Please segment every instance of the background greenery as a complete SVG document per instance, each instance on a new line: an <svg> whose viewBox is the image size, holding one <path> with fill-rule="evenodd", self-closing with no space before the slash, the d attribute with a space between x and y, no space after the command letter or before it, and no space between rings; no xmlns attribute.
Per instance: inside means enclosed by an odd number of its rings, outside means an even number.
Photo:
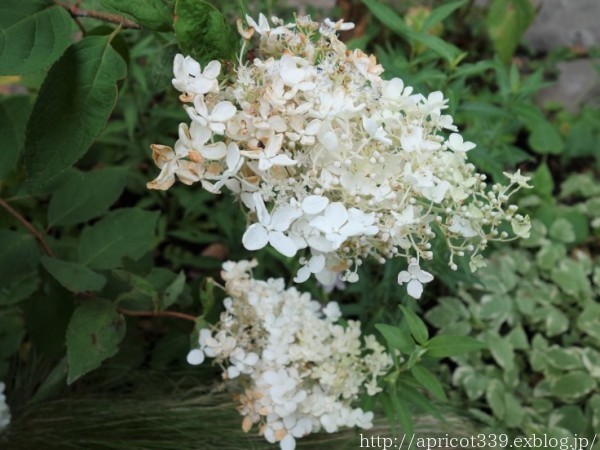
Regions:
<svg viewBox="0 0 600 450"><path fill-rule="evenodd" d="M293 10L275 1L219 5L220 10L201 0L89 0L61 3L48 0L3 0L0 6L0 379L5 381L14 424L2 437L9 448L34 448L41 442L61 448L206 448L214 445L216 417L226 416L234 432L238 418L226 396L212 392L219 372L211 367L189 368L184 360L197 329L218 319L221 294L210 285L224 259L260 258L257 277L294 277L295 263L270 250L251 255L239 245L245 224L232 197L218 198L198 188L176 185L166 193L146 190L145 183L156 176L148 145L175 142L178 123L187 119L170 84L173 56L180 50L203 61L230 58L239 47L233 20L248 11L255 18L260 10L290 19ZM418 305L397 288L394 263L363 266L359 283L329 294L310 282L306 286L318 299L339 301L346 316L360 319L366 332L373 332L400 354L377 402L393 425L384 432L411 431L414 417L418 431L431 434L431 424L453 432L505 432L516 436L545 431L559 435L586 435L600 429L600 266L598 252L600 240L600 111L590 106L571 114L558 105L539 106L535 95L556 78L556 63L581 56L580 49L562 49L539 55L520 43L523 34L535 17L535 9L528 0L493 0L484 9L467 0L386 2L341 0L331 15L356 21L356 30L342 34L348 45L375 53L390 77L398 76L421 93L441 89L450 100L450 111L467 139L479 144L469 155L471 161L494 181L503 181L502 171L519 169L532 174L534 189L518 200L535 221L531 238L514 246L491 251L489 268L473 276L464 263L453 273L440 258L429 267L438 279ZM262 440L248 440L233 432L231 449L261 447ZM333 442L317 436L306 448L328 448ZM357 436L352 433L339 437L354 449ZM109 427L118 438L107 440L103 434ZM95 414L106 410L114 420ZM323 12L308 8L316 19ZM488 345L483 350L472 337Z"/></svg>

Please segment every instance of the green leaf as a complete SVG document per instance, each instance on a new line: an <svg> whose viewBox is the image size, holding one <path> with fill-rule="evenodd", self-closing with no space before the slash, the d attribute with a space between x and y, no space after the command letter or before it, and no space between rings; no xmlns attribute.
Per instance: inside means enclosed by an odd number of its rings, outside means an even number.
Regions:
<svg viewBox="0 0 600 450"><path fill-rule="evenodd" d="M73 292L98 291L102 289L106 282L106 278L102 275L95 272L78 263L70 262L44 256L41 256L41 262L45 269L65 288Z"/></svg>
<svg viewBox="0 0 600 450"><path fill-rule="evenodd" d="M170 8L161 0L129 0L125 1L119 0L98 0L105 7L132 20L142 26L155 31L168 31L172 29L171 23L173 14Z"/></svg>
<svg viewBox="0 0 600 450"><path fill-rule="evenodd" d="M376 324L375 327L384 337L388 344L393 349L398 349L402 353L408 355L412 353L415 349L415 344L411 337L404 331L400 328L385 324Z"/></svg>
<svg viewBox="0 0 600 450"><path fill-rule="evenodd" d="M14 75L35 72L43 69L55 61L71 43L71 38L78 29L66 9L48 0L3 0L0 4L0 75Z"/></svg>
<svg viewBox="0 0 600 450"><path fill-rule="evenodd" d="M76 309L68 326L66 339L68 364L68 384L72 384L77 379L100 366L103 361L117 353L119 344L125 335L125 321L122 315L118 314L112 304L106 300L92 300L83 304Z"/></svg>
<svg viewBox="0 0 600 450"><path fill-rule="evenodd" d="M564 148L564 141L558 130L554 125L544 118L544 119L534 123L529 123L530 133L528 141L533 150L540 154L560 154Z"/></svg>
<svg viewBox="0 0 600 450"><path fill-rule="evenodd" d="M548 337L556 336L563 333L569 329L569 320L567 316L562 312L558 308L550 307L542 313L542 311L540 311L541 316L545 318L546 333Z"/></svg>
<svg viewBox="0 0 600 450"><path fill-rule="evenodd" d="M506 411L505 396L505 388L502 382L496 379L490 381L486 390L486 399L491 408L494 415L496 417L499 419L503 419L505 415Z"/></svg>
<svg viewBox="0 0 600 450"><path fill-rule="evenodd" d="M449 16L456 10L466 4L467 0L460 0L444 4L434 9L425 19L423 23L422 30L426 31L432 27L446 19Z"/></svg>
<svg viewBox="0 0 600 450"><path fill-rule="evenodd" d="M363 2L368 8L374 16L391 30L408 41L415 41L426 46L446 59L451 64L455 62L461 53L459 49L437 37L426 33L419 33L410 28L396 12L388 6L375 0L363 0Z"/></svg>
<svg viewBox="0 0 600 450"><path fill-rule="evenodd" d="M404 433L408 434L412 434L414 429L414 425L412 417L410 411L404 402L400 399L401 393L396 391L396 388L390 393L390 397L393 409L400 424Z"/></svg>
<svg viewBox="0 0 600 450"><path fill-rule="evenodd" d="M24 157L30 187L39 190L67 169L84 155L96 137L100 134L114 107L117 97L117 81L126 76L126 65L122 58L111 46L112 36L89 36L70 47L60 59L51 68L41 88L27 127Z"/></svg>
<svg viewBox="0 0 600 450"><path fill-rule="evenodd" d="M588 394L597 387L597 383L595 379L587 373L582 371L574 371L562 376L555 381L552 386L552 393L556 396L562 399L569 400L576 399Z"/></svg>
<svg viewBox="0 0 600 450"><path fill-rule="evenodd" d="M132 287L135 293L139 293L150 298L154 307L157 308L158 306L158 292L150 282L140 276L134 274L123 270L113 270L113 274L127 283Z"/></svg>
<svg viewBox="0 0 600 450"><path fill-rule="evenodd" d="M551 198L554 188L554 183L552 175L546 163L544 162L539 165L539 166L535 172L531 181L531 185L534 187L534 191L544 198Z"/></svg>
<svg viewBox="0 0 600 450"><path fill-rule="evenodd" d="M84 172L76 171L74 175L68 178L52 196L48 209L48 218L49 226L78 224L103 215L122 194L125 184L126 169L119 167L108 167L96 171Z"/></svg>
<svg viewBox="0 0 600 450"><path fill-rule="evenodd" d="M571 223L566 219L561 217L554 221L549 230L549 236L554 240L565 243L570 243L576 241L576 235L573 227Z"/></svg>
<svg viewBox="0 0 600 450"><path fill-rule="evenodd" d="M535 15L535 10L530 0L492 0L486 19L489 33L497 53L505 64L509 63L522 35L530 25Z"/></svg>
<svg viewBox="0 0 600 450"><path fill-rule="evenodd" d="M429 334L426 326L424 322L411 310L400 304L400 309L402 310L404 317L407 323L409 329L412 335L418 343L422 345L426 343L429 337Z"/></svg>
<svg viewBox="0 0 600 450"><path fill-rule="evenodd" d="M0 362L3 360L8 358L18 351L25 333L23 316L18 311L5 310L0 312Z"/></svg>
<svg viewBox="0 0 600 450"><path fill-rule="evenodd" d="M39 281L37 267L39 260L39 252L37 244L34 238L29 234L6 230L0 230L0 305L12 305L26 298L36 290Z"/></svg>
<svg viewBox="0 0 600 450"><path fill-rule="evenodd" d="M485 342L494 359L500 367L507 371L512 370L514 367L515 360L514 349L509 340L501 337L497 334L490 331L485 336Z"/></svg>
<svg viewBox="0 0 600 450"><path fill-rule="evenodd" d="M583 369L582 360L576 351L572 348L565 348L557 346L553 346L545 352L545 359L554 368L565 371L579 369Z"/></svg>
<svg viewBox="0 0 600 450"><path fill-rule="evenodd" d="M95 269L108 269L120 266L123 258L128 257L138 259L148 251L154 245L155 232L159 214L155 212L149 212L131 208L126 208L111 212L92 226L86 227L82 233L79 248L79 259L81 263Z"/></svg>
<svg viewBox="0 0 600 450"><path fill-rule="evenodd" d="M439 335L432 338L426 345L427 351L427 355L434 358L440 358L454 356L461 354L486 348L486 344L477 340L467 336L445 335Z"/></svg>
<svg viewBox="0 0 600 450"><path fill-rule="evenodd" d="M185 274L182 270L178 275L176 279L167 287L161 299L161 308L165 309L174 304L177 300L183 291L185 287L185 283L186 279Z"/></svg>
<svg viewBox="0 0 600 450"><path fill-rule="evenodd" d="M32 108L32 104L30 98L26 96L16 96L3 99L0 103L0 179L6 176L16 167L20 153L24 144L25 127Z"/></svg>
<svg viewBox="0 0 600 450"><path fill-rule="evenodd" d="M231 59L236 52L239 40L236 31L229 24L221 12L211 4L203 0L177 0L175 8L175 14L174 29L179 47L184 53L190 55L203 64L207 63L212 60Z"/></svg>
<svg viewBox="0 0 600 450"><path fill-rule="evenodd" d="M421 365L416 365L411 368L411 373L419 383L435 396L439 400L444 401L448 400L442 386L438 379L425 367Z"/></svg>

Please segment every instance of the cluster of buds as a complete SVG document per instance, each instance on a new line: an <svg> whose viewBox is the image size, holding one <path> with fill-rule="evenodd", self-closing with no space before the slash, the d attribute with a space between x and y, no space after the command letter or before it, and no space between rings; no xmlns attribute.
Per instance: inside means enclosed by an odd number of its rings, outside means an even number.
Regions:
<svg viewBox="0 0 600 450"><path fill-rule="evenodd" d="M345 327L337 323L341 315L338 304L332 301L324 307L307 293L302 293L293 288L285 289L284 279L255 280L249 271L256 266L256 261L225 262L222 274L228 296L224 301L225 309L212 331L206 328L200 331L198 347L188 353L188 363L201 364L208 356L222 367L224 379L237 381L244 391L239 396L239 411L244 417L241 428L247 433L256 423L266 440L272 443L278 442L282 450L294 450L296 439L321 430L332 433L343 427L359 427L367 429L372 426L373 413L352 406L363 393L373 396L379 392L378 381L391 367L391 359L373 335L361 337L360 322L349 321Z"/></svg>
<svg viewBox="0 0 600 450"><path fill-rule="evenodd" d="M331 285L339 278L350 283L358 280L358 269L368 257L382 264L393 257L405 258L408 268L398 274L398 283L407 285L409 294L417 299L432 276L420 268L420 261L433 259L431 240L442 234L449 247L449 267L456 271L455 257L469 256L472 270L482 265L481 251L493 240L505 241L529 235L529 220L509 204L509 196L527 184L527 177L509 174L510 184L486 186L486 178L467 162L467 153L476 146L462 138L451 116L443 114L448 102L440 91L421 96L397 78L386 80L381 77L383 70L374 57L359 50L348 50L335 34L354 25L326 20L322 24L300 16L292 24L273 17L271 24L262 14L257 22L247 16L247 29L239 20L238 27L245 42L237 64L229 73L221 74L221 63L212 60L204 69L193 58L176 55L173 85L179 92L192 124L181 123L176 146L152 145L154 158L162 172L148 187L167 190L177 179L187 184L197 183L210 192L219 193L225 186L242 201L249 225L241 240L247 250L257 250L269 245L287 257L298 256L302 265L294 281L303 282L313 274L322 284ZM245 51L257 34L259 39L248 60Z"/></svg>

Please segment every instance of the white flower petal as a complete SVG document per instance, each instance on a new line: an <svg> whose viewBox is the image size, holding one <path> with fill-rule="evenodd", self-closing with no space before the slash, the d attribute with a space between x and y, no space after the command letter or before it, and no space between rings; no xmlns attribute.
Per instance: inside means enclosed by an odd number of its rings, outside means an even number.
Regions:
<svg viewBox="0 0 600 450"><path fill-rule="evenodd" d="M288 230L292 222L299 217L301 213L298 209L288 205L280 207L272 214L271 223L274 230L280 231L284 231Z"/></svg>
<svg viewBox="0 0 600 450"><path fill-rule="evenodd" d="M410 273L406 271L401 271L398 275L397 281L399 285L403 285L401 284L406 283L413 279Z"/></svg>
<svg viewBox="0 0 600 450"><path fill-rule="evenodd" d="M427 283L431 282L434 278L432 274L426 271L422 270L420 270L417 274L416 276L418 281L422 283Z"/></svg>
<svg viewBox="0 0 600 450"><path fill-rule="evenodd" d="M292 280L296 283L302 283L304 282L310 277L311 271L308 266L302 266L298 271L296 277Z"/></svg>
<svg viewBox="0 0 600 450"><path fill-rule="evenodd" d="M256 223L249 226L242 238L242 242L244 246L247 250L258 250L264 247L269 241L269 236L267 230L260 224Z"/></svg>
<svg viewBox="0 0 600 450"><path fill-rule="evenodd" d="M220 73L221 67L221 65L219 61L215 60L209 63L205 68L203 72L203 75L208 78L214 79L218 77Z"/></svg>
<svg viewBox="0 0 600 450"><path fill-rule="evenodd" d="M205 355L203 351L199 349L193 349L188 353L187 358L187 362L192 365L198 365L203 363L205 358Z"/></svg>
<svg viewBox="0 0 600 450"><path fill-rule="evenodd" d="M310 195L305 198L302 203L302 207L303 211L307 214L318 214L326 208L329 203L329 199L325 197L318 195Z"/></svg>
<svg viewBox="0 0 600 450"><path fill-rule="evenodd" d="M217 104L212 111L210 117L211 121L219 122L223 122L227 121L233 117L237 111L236 107L232 103L228 101L224 101Z"/></svg>
<svg viewBox="0 0 600 450"><path fill-rule="evenodd" d="M414 279L408 283L407 287L407 291L409 295L416 299L420 298L423 292L423 288L422 284L418 280Z"/></svg>
<svg viewBox="0 0 600 450"><path fill-rule="evenodd" d="M297 248L293 240L279 231L274 231L268 234L268 240L272 247L285 256L292 257L297 253Z"/></svg>
<svg viewBox="0 0 600 450"><path fill-rule="evenodd" d="M329 205L325 210L324 216L328 221L334 229L338 229L347 221L348 217L348 213L345 206L340 202L334 202Z"/></svg>
<svg viewBox="0 0 600 450"><path fill-rule="evenodd" d="M227 152L227 147L224 142L217 142L217 143L205 146L200 149L201 155L207 159L214 160L219 160L226 156Z"/></svg>

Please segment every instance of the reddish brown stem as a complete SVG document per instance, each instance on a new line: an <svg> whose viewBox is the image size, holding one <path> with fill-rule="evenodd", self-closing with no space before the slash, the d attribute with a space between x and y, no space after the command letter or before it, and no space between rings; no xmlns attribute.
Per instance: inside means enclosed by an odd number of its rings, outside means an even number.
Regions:
<svg viewBox="0 0 600 450"><path fill-rule="evenodd" d="M136 23L119 15L107 13L100 11L88 10L79 8L77 4L73 5L69 5L55 0L56 4L66 9L73 17L92 18L113 23L121 26L124 28L138 29L141 27Z"/></svg>
<svg viewBox="0 0 600 450"><path fill-rule="evenodd" d="M51 257L55 257L54 253L48 245L44 238L44 236L29 222L17 211L13 208L4 200L0 198L0 206L6 210L10 214L26 228L35 238L46 254Z"/></svg>
<svg viewBox="0 0 600 450"><path fill-rule="evenodd" d="M117 310L121 313L128 316L135 317L168 317L181 319L190 321L196 323L196 317L183 313L172 311L134 311L119 307Z"/></svg>

